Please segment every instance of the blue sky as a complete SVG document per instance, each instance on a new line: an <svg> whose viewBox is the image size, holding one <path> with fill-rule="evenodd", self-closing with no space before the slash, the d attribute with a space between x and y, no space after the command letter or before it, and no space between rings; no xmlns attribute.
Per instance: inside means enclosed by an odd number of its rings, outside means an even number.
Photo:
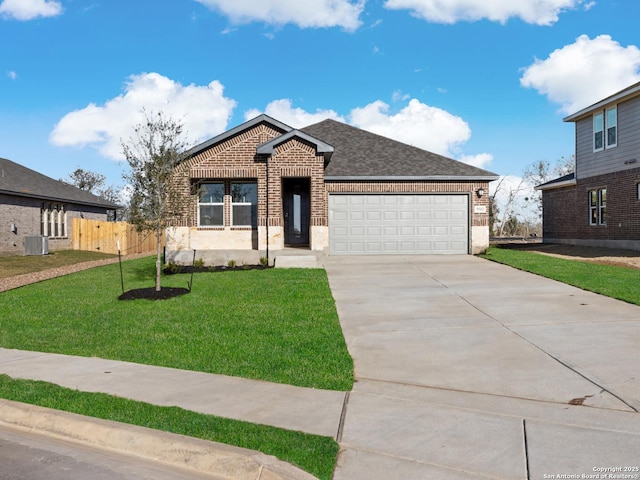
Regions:
<svg viewBox="0 0 640 480"><path fill-rule="evenodd" d="M302 127L329 117L479 166L501 175L521 176L526 165L539 160L555 161L573 154L573 124L564 124L561 118L640 80L640 54L637 22L640 15L639 0L286 0L0 0L0 155L55 178L63 178L78 167L106 175L110 185L123 185L120 140L130 138L132 126L141 121L141 109L162 110L184 122L193 142L203 141L263 112L294 127Z"/></svg>

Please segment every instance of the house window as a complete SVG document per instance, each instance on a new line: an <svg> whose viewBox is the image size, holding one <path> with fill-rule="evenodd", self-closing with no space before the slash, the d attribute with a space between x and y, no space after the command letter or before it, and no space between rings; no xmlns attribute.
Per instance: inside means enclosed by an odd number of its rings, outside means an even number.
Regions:
<svg viewBox="0 0 640 480"><path fill-rule="evenodd" d="M609 148L617 146L617 107L613 107L606 111L606 129L607 133L606 142L606 147Z"/></svg>
<svg viewBox="0 0 640 480"><path fill-rule="evenodd" d="M594 151L600 151L604 149L604 117L603 113L598 113L593 116L593 120L594 142L593 147Z"/></svg>
<svg viewBox="0 0 640 480"><path fill-rule="evenodd" d="M593 148L594 152L602 151L606 148L612 148L617 146L617 107L613 107L593 115Z"/></svg>
<svg viewBox="0 0 640 480"><path fill-rule="evenodd" d="M201 226L224 226L224 183L218 182L216 183L205 183L200 186L198 209L198 224Z"/></svg>
<svg viewBox="0 0 640 480"><path fill-rule="evenodd" d="M246 226L257 227L257 184L254 182L231 182L231 212L232 216L230 224L234 226Z"/></svg>
<svg viewBox="0 0 640 480"><path fill-rule="evenodd" d="M41 208L41 235L53 238L62 238L67 236L67 213L64 205L54 204L43 204Z"/></svg>
<svg viewBox="0 0 640 480"><path fill-rule="evenodd" d="M597 190L593 190L589 192L590 225L606 225L606 213L607 189L599 189Z"/></svg>

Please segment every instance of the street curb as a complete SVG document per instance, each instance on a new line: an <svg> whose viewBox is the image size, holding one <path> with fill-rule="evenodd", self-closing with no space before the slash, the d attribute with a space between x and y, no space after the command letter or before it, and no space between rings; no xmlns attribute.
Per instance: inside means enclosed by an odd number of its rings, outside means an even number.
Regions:
<svg viewBox="0 0 640 480"><path fill-rule="evenodd" d="M22 403L0 399L0 424L81 444L106 449L156 462L167 464L204 473L221 476L230 480L312 480L317 478L275 457L255 451L157 430L104 420Z"/></svg>

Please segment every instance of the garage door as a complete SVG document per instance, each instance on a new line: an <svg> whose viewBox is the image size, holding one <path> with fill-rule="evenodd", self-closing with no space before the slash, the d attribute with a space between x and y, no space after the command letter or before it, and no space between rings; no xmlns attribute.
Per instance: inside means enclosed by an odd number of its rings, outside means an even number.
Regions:
<svg viewBox="0 0 640 480"><path fill-rule="evenodd" d="M468 254L468 231L469 220L467 195L361 194L330 194L329 199L329 229L330 255L416 254Z"/></svg>

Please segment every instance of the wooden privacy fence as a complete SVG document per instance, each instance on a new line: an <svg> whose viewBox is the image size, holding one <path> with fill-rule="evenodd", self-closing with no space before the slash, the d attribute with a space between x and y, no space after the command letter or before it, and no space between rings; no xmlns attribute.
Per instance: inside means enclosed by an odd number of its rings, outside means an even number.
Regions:
<svg viewBox="0 0 640 480"><path fill-rule="evenodd" d="M73 250L96 251L112 254L118 254L118 244L123 255L155 253L157 248L155 232L146 231L138 233L133 226L126 222L111 222L73 218ZM160 241L164 244L164 234Z"/></svg>

